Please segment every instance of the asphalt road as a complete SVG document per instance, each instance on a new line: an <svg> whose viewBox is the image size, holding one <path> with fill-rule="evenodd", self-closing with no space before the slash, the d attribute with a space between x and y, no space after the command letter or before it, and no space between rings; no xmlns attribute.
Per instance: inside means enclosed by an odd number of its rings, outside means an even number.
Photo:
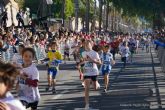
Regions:
<svg viewBox="0 0 165 110"><path fill-rule="evenodd" d="M106 94L102 92L104 84L103 83L103 77L99 75L99 81L101 85L100 91L94 91L91 85L90 98L90 105L93 109L91 110L165 110L165 99L164 101L165 95L165 75L162 71L158 60L153 49L150 53L140 51L138 54L135 54L132 64L128 63L126 69L122 69L122 64L118 56L117 63L113 68L110 77L110 91ZM46 68L42 64L38 67L40 71L40 81L39 86L41 98L38 109L41 110L84 110L84 95L83 90L85 89L81 86L81 82L79 79L79 74L75 67L74 62L67 62L67 64L61 64L60 69L61 69L57 77L57 87L56 85L57 93L53 95L51 91L45 93L45 88L47 84Z"/></svg>

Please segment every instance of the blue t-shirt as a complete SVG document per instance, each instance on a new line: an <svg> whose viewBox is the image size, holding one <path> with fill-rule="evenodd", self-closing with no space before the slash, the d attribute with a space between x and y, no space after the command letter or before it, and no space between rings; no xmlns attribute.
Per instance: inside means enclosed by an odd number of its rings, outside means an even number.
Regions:
<svg viewBox="0 0 165 110"><path fill-rule="evenodd" d="M101 65L101 70L104 71L110 71L112 67L111 64L112 64L113 56L110 52L106 53L102 53L100 57L102 62L104 63Z"/></svg>

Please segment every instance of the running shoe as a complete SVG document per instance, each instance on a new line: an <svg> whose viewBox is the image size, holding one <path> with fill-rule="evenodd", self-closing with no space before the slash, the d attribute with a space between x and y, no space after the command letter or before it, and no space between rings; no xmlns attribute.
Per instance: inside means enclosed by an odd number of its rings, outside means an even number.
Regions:
<svg viewBox="0 0 165 110"><path fill-rule="evenodd" d="M104 92L107 93L107 89L104 89Z"/></svg>
<svg viewBox="0 0 165 110"><path fill-rule="evenodd" d="M47 86L45 90L47 91L45 92L49 91L50 87L51 86Z"/></svg>
<svg viewBox="0 0 165 110"><path fill-rule="evenodd" d="M100 89L100 85L97 81L96 85L96 89Z"/></svg>
<svg viewBox="0 0 165 110"><path fill-rule="evenodd" d="M89 109L89 104L86 104L85 106L85 110L89 110L90 108Z"/></svg>
<svg viewBox="0 0 165 110"><path fill-rule="evenodd" d="M52 90L53 95L54 94L56 93L56 89L54 87Z"/></svg>
<svg viewBox="0 0 165 110"><path fill-rule="evenodd" d="M85 85L84 82L82 82L82 85L85 89Z"/></svg>

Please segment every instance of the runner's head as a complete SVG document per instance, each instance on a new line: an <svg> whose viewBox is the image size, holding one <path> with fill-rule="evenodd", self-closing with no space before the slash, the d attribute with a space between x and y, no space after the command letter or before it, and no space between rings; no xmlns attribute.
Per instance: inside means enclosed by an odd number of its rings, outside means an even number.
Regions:
<svg viewBox="0 0 165 110"><path fill-rule="evenodd" d="M93 44L94 43L90 40L87 40L85 43L85 50L89 51L92 50Z"/></svg>
<svg viewBox="0 0 165 110"><path fill-rule="evenodd" d="M82 46L84 47L85 45L85 41L87 41L83 38L84 39L81 39Z"/></svg>
<svg viewBox="0 0 165 110"><path fill-rule="evenodd" d="M26 65L31 65L33 60L35 57L35 52L33 48L25 48L22 52L23 63Z"/></svg>
<svg viewBox="0 0 165 110"><path fill-rule="evenodd" d="M2 62L0 62L0 98L4 98L7 92L10 91L14 84L15 80L17 76L18 74L19 76L19 73L16 68L12 65L8 63L7 64Z"/></svg>
<svg viewBox="0 0 165 110"><path fill-rule="evenodd" d="M109 51L110 47L109 45L105 45L103 48L103 52L107 53Z"/></svg>
<svg viewBox="0 0 165 110"><path fill-rule="evenodd" d="M124 47L128 46L128 42L124 41L123 44L123 46L126 46Z"/></svg>

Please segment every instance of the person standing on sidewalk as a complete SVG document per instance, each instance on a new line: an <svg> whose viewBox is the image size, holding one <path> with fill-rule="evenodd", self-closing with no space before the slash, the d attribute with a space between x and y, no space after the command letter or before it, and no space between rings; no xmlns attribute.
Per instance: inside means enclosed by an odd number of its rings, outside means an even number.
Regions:
<svg viewBox="0 0 165 110"><path fill-rule="evenodd" d="M7 24L8 17L7 14L7 10L5 8L5 11L2 17L2 24L1 22L2 26L2 27L6 28Z"/></svg>
<svg viewBox="0 0 165 110"><path fill-rule="evenodd" d="M16 16L16 18L18 21L18 27L22 26L19 24L21 23L22 25L23 28L24 26L23 15L23 11L21 10L20 9Z"/></svg>

